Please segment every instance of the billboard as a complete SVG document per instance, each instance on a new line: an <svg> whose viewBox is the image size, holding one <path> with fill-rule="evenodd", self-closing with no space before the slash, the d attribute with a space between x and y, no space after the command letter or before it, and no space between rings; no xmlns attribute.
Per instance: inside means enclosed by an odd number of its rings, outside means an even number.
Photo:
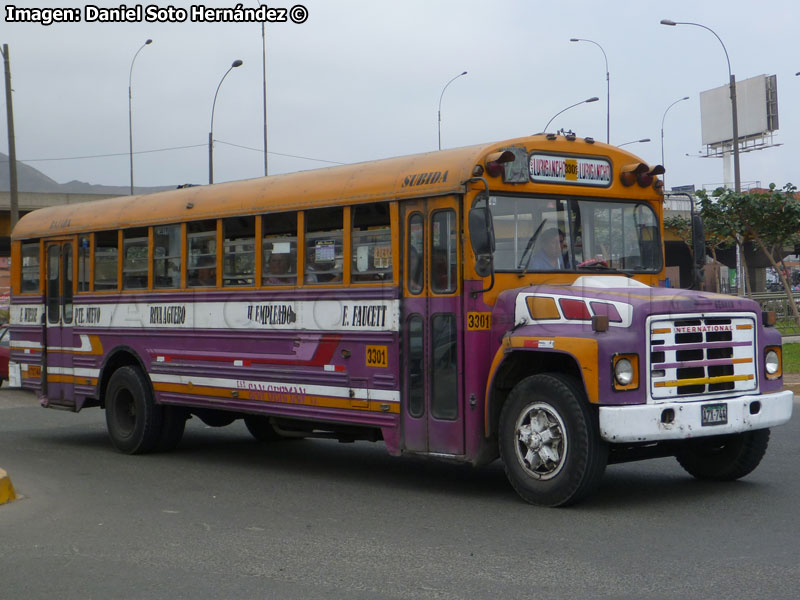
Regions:
<svg viewBox="0 0 800 600"><path fill-rule="evenodd" d="M777 88L776 76L759 75L736 83L737 106L739 138L760 137L778 129ZM733 138L731 106L729 84L700 93L702 144L708 146L731 142Z"/></svg>

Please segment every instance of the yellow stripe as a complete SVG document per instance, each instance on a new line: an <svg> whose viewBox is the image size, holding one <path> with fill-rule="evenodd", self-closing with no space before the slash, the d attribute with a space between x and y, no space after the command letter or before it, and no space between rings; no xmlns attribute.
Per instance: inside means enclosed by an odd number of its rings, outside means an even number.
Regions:
<svg viewBox="0 0 800 600"><path fill-rule="evenodd" d="M654 334L667 334L672 332L671 328L658 328L660 329L655 329L651 332Z"/></svg>
<svg viewBox="0 0 800 600"><path fill-rule="evenodd" d="M739 375L737 376L725 376L702 378L697 378L655 383L654 387L680 387L694 385L700 385L731 382L752 380L755 376L751 375Z"/></svg>
<svg viewBox="0 0 800 600"><path fill-rule="evenodd" d="M47 380L48 383L64 383L78 385L97 385L97 378L81 377L83 376L76 377L76 376L57 374L59 375L48 375Z"/></svg>
<svg viewBox="0 0 800 600"><path fill-rule="evenodd" d="M749 330L753 328L753 325L751 324L741 324L743 325L738 325L736 326L737 330Z"/></svg>
<svg viewBox="0 0 800 600"><path fill-rule="evenodd" d="M258 401L271 403L288 404L328 408L355 410L393 414L400 414L400 403L312 395L288 394L277 392L267 392L255 390L215 388L216 387L163 383L154 383L154 390L158 392L178 393L229 399ZM281 402L278 398L285 397L287 401Z"/></svg>

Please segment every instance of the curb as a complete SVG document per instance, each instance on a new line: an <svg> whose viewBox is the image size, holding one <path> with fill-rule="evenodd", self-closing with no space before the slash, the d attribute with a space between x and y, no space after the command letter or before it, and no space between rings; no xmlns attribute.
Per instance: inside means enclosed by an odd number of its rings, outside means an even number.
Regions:
<svg viewBox="0 0 800 600"><path fill-rule="evenodd" d="M17 498L11 481L6 472L2 469L0 469L0 506Z"/></svg>

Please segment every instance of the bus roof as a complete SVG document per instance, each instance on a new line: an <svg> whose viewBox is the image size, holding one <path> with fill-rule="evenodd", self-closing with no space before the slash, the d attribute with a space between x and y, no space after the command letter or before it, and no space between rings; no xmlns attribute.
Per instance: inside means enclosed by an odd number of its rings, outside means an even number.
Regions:
<svg viewBox="0 0 800 600"><path fill-rule="evenodd" d="M13 230L12 239L17 240L190 221L248 214L255 214L375 201L436 196L464 192L464 181L471 177L475 164L483 164L487 155L511 146L540 147L546 151L611 155L617 152L636 161L633 155L601 143L565 141L560 135L555 141L543 135L361 163L211 185L201 185L145 195L119 197L40 209L23 216Z"/></svg>

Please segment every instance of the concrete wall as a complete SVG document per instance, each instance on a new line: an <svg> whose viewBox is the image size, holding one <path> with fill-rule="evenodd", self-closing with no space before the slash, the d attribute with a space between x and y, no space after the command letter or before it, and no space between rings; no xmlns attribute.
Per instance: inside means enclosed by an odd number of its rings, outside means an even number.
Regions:
<svg viewBox="0 0 800 600"><path fill-rule="evenodd" d="M59 193L42 193L18 192L18 207L21 215L22 214L41 208L66 204L72 204L113 197L113 194L81 194ZM7 237L11 234L9 228L10 202L10 192L0 192L0 237Z"/></svg>

